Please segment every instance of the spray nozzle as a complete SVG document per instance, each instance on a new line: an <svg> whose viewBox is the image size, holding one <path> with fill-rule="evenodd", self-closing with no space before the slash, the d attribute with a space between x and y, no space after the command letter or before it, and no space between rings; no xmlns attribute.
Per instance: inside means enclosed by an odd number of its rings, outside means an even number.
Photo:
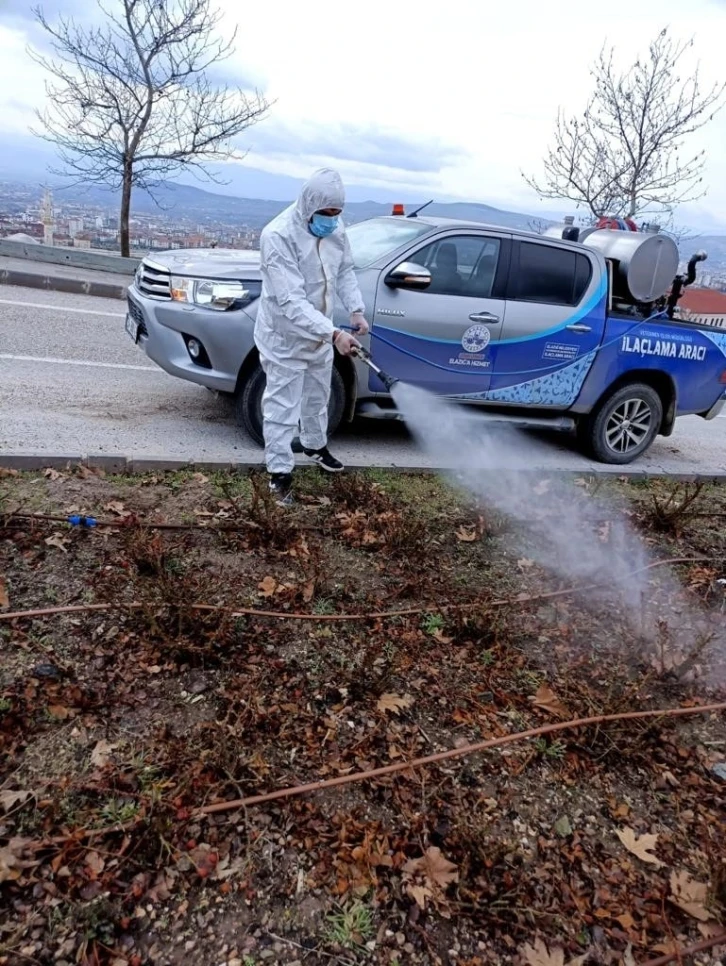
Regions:
<svg viewBox="0 0 726 966"><path fill-rule="evenodd" d="M400 381L399 379L390 375L378 367L373 361L370 352L361 346L355 349L355 353L378 377L388 391L390 391L393 385Z"/></svg>

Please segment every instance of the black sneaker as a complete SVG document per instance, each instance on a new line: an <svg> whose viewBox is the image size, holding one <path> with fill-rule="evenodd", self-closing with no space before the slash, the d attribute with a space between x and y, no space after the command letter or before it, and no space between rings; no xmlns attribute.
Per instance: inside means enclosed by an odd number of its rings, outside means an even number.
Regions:
<svg viewBox="0 0 726 966"><path fill-rule="evenodd" d="M293 502L292 491L292 474L272 473L269 479L269 490L274 497L277 504L284 507L291 506Z"/></svg>
<svg viewBox="0 0 726 966"><path fill-rule="evenodd" d="M345 468L343 464L333 456L326 447L318 450L314 450L303 448L303 453L310 459L317 464L325 471L332 473L342 472Z"/></svg>

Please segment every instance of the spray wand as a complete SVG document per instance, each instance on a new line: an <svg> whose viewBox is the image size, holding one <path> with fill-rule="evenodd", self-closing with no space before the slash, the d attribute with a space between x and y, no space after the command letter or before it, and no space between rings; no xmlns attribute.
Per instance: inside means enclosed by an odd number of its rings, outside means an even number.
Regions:
<svg viewBox="0 0 726 966"><path fill-rule="evenodd" d="M361 346L355 349L355 355L376 374L387 390L390 391L393 386L400 381L397 377L393 377L381 369L374 363L370 353Z"/></svg>

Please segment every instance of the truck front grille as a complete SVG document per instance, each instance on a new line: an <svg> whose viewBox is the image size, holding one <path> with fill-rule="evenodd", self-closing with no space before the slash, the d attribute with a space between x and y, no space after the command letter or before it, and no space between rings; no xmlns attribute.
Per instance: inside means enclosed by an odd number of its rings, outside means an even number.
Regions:
<svg viewBox="0 0 726 966"><path fill-rule="evenodd" d="M131 296L127 296L128 312L129 314L139 326L139 335L148 336L148 332L143 312L140 306L132 300Z"/></svg>
<svg viewBox="0 0 726 966"><path fill-rule="evenodd" d="M169 271L156 265L149 261L143 259L136 278L136 284L140 292L148 297L163 300L171 300L171 276Z"/></svg>

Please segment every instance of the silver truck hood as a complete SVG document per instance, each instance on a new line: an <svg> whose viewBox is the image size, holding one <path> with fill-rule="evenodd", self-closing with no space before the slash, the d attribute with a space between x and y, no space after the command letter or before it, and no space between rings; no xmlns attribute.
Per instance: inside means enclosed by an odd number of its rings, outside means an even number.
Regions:
<svg viewBox="0 0 726 966"><path fill-rule="evenodd" d="M151 253L142 260L148 265L179 275L207 278L256 279L260 277L260 251L216 248L218 249L183 249Z"/></svg>

